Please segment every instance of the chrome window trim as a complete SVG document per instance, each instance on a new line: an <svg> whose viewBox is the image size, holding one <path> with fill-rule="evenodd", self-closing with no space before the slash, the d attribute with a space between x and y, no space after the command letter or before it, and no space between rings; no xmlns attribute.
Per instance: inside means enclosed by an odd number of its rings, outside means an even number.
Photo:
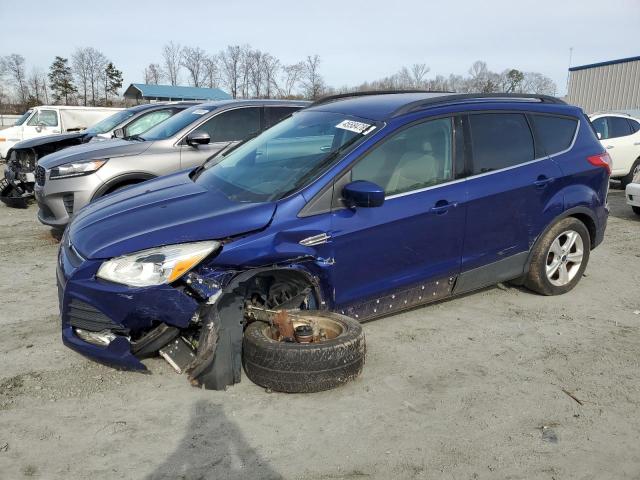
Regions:
<svg viewBox="0 0 640 480"><path fill-rule="evenodd" d="M557 156L562 155L572 150L576 142L580 128L581 123L579 119L577 119L577 124L576 129L570 146L564 150L545 156L536 158L530 161L507 167L500 169L469 176L463 178L450 181L416 190L401 193L388 196L385 196L385 201L409 195L415 194L453 184L498 173L511 170L517 168L535 163L544 160L551 159ZM537 114L537 112L528 112L533 114ZM545 115L543 112L541 115Z"/></svg>

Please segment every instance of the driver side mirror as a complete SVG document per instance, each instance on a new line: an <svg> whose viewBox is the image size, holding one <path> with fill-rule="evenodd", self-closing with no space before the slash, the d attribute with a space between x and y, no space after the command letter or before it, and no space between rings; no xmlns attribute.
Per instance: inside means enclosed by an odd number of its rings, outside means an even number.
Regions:
<svg viewBox="0 0 640 480"><path fill-rule="evenodd" d="M124 138L125 136L125 131L124 127L121 127L114 130L113 130L112 134L112 138Z"/></svg>
<svg viewBox="0 0 640 480"><path fill-rule="evenodd" d="M46 124L42 122L39 121L36 126L36 131L38 132L40 132L44 129L42 128L46 128Z"/></svg>
<svg viewBox="0 0 640 480"><path fill-rule="evenodd" d="M210 143L210 135L206 132L198 130L192 132L188 135L186 139L186 143L191 146L197 148L198 145L204 145Z"/></svg>
<svg viewBox="0 0 640 480"><path fill-rule="evenodd" d="M343 188L342 195L345 201L348 206L353 206L369 208L381 206L384 202L385 198L385 193L383 188L372 182L361 180L357 180L348 184Z"/></svg>

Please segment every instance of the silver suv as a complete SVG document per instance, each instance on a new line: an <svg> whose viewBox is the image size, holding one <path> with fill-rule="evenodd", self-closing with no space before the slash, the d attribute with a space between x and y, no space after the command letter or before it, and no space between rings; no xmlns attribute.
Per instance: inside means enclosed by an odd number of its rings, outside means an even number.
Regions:
<svg viewBox="0 0 640 480"><path fill-rule="evenodd" d="M297 101L255 100L236 101L228 100L201 104L184 110L140 135L71 147L48 155L39 160L35 172L36 181L35 194L39 207L38 218L41 223L60 229L65 227L75 212L94 199L123 188L168 173L197 166L218 152L269 127L290 114L306 106L308 102Z"/></svg>

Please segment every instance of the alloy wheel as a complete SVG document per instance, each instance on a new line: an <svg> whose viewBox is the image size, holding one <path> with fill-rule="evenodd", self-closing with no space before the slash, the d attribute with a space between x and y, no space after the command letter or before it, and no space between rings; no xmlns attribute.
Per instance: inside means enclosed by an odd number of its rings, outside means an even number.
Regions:
<svg viewBox="0 0 640 480"><path fill-rule="evenodd" d="M579 233L573 230L568 230L558 235L551 245L547 254L546 269L546 274L549 281L555 286L564 286L571 282L578 272L582 263L584 254L584 246L582 238Z"/></svg>

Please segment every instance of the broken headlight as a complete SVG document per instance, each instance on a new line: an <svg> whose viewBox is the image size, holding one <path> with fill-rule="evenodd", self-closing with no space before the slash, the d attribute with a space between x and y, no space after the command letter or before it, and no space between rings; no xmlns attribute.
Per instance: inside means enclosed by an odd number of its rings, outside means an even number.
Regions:
<svg viewBox="0 0 640 480"><path fill-rule="evenodd" d="M86 175L95 172L105 164L108 159L102 159L98 160L94 160L81 162L74 162L65 164L52 168L49 177L51 179L57 179L73 177Z"/></svg>
<svg viewBox="0 0 640 480"><path fill-rule="evenodd" d="M198 242L164 246L140 251L135 253L114 258L103 263L98 270L97 277L109 281L135 287L153 286L170 283L178 279L220 246L220 242L214 241Z"/></svg>

